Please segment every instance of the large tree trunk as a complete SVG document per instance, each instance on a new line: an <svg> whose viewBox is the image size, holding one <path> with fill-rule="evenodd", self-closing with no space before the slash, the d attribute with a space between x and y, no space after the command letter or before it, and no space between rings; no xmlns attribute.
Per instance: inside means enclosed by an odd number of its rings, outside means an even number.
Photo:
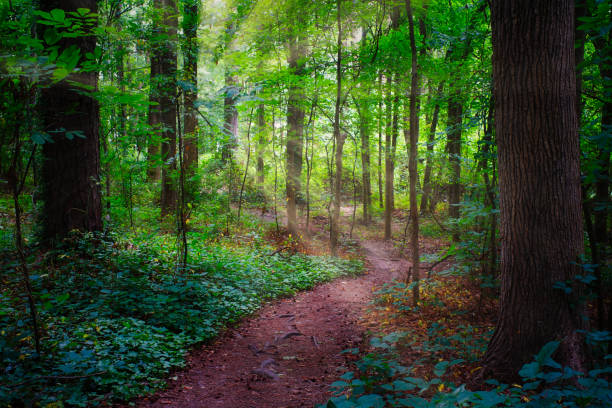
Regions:
<svg viewBox="0 0 612 408"><path fill-rule="evenodd" d="M287 176L286 187L288 227L289 232L295 235L297 232L297 219L296 202L301 190L302 156L303 150L303 136L305 112L303 106L303 101L304 97L302 88L301 79L304 67L304 42L300 34L292 37L289 42L289 53L288 62L289 68L294 78L292 84L289 88L287 112L287 140L286 144L287 162Z"/></svg>
<svg viewBox="0 0 612 408"><path fill-rule="evenodd" d="M582 342L576 331L580 327L583 308L579 301L579 289L569 294L554 287L557 282L572 281L581 270L576 262L583 250L578 137L577 133L574 52L574 2L570 0L541 1L513 0L492 2L492 31L496 137L498 146L500 198L500 222L502 241L501 273L502 279L499 320L484 359L485 372L504 380L515 378L520 367L527 362L549 341L558 339L562 343L555 359L560 363L584 372Z"/></svg>
<svg viewBox="0 0 612 408"><path fill-rule="evenodd" d="M176 207L177 196L176 185L172 175L176 170L176 134L177 106L176 102L177 94L176 82L177 66L176 39L178 21L177 14L176 0L155 0L160 2L164 10L162 23L168 39L163 47L157 54L161 68L161 74L165 79L161 92L160 103L161 117L163 129L161 150L163 163L162 170L161 211L162 217L173 213Z"/></svg>
<svg viewBox="0 0 612 408"><path fill-rule="evenodd" d="M94 98L85 94L79 84L91 90L97 89L97 72L82 71L71 75L65 80L41 89L40 106L42 125L46 132L54 132L61 128L65 128L65 132L51 133L55 143L44 143L43 150L42 180L44 203L42 230L43 240L50 244L66 236L71 230L94 231L102 229L101 209L99 131L99 104ZM47 11L57 8L67 11L74 11L78 8L87 8L97 13L97 2L93 0L73 0L69 1L49 0L40 0L40 10ZM80 48L82 56L89 52L93 52L96 46L96 36L85 36L74 39L64 40L59 44L62 49L74 45ZM74 131L81 133L75 136Z"/></svg>
<svg viewBox="0 0 612 408"><path fill-rule="evenodd" d="M184 49L184 62L185 80L191 85L184 92L184 103L185 107L184 120L184 163L185 175L188 180L192 178L198 165L198 144L196 130L198 122L197 112L195 110L195 103L197 99L197 91L198 81L197 77L198 67L198 59L199 49L198 45L197 32L199 24L199 6L200 0L189 0L184 2L183 19L183 24L185 36ZM189 196L192 196L193 188L189 188Z"/></svg>

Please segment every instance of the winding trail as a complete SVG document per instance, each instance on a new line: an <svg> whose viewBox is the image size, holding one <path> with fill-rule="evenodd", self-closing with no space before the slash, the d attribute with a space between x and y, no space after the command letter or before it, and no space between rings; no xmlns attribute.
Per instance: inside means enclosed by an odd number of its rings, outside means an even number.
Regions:
<svg viewBox="0 0 612 408"><path fill-rule="evenodd" d="M186 370L176 374L168 389L153 396L135 402L140 407L264 408L297 407L310 407L326 401L330 395L328 386L344 372L353 355L340 353L344 349L361 346L366 328L361 322L374 288L392 280L401 278L407 269L409 262L391 257L392 245L378 241L365 241L360 244L365 252L367 273L355 278L340 278L294 297L270 303L253 316L209 345L191 353Z"/></svg>

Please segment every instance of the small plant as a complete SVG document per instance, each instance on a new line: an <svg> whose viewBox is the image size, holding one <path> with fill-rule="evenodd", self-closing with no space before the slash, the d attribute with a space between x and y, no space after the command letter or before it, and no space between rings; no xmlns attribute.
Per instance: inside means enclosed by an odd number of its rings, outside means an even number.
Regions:
<svg viewBox="0 0 612 408"><path fill-rule="evenodd" d="M440 361L434 366L431 378L423 378L412 375L414 367L407 367L400 364L394 351L394 345L401 336L394 334L381 339L373 338L371 344L375 351L365 356L356 363L356 370L345 373L331 387L336 395L320 408L364 408L407 407L418 408L467 407L487 408L500 407L610 407L612 403L612 384L609 380L612 369L608 366L582 373L560 365L551 358L560 344L555 341L546 344L530 363L524 365L519 374L522 379L521 384L502 384L492 379L486 382L491 388L487 390L470 390L464 385L457 385L445 379L445 375L450 368L464 361L460 359L449 361ZM355 348L348 352L359 353ZM607 356L608 361L612 356Z"/></svg>

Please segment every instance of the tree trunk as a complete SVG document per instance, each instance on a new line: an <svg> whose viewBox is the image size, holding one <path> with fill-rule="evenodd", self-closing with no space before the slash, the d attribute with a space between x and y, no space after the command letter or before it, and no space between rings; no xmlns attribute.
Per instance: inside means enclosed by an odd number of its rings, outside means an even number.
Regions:
<svg viewBox="0 0 612 408"><path fill-rule="evenodd" d="M394 108L394 100L393 100L390 86L388 86L386 101L386 121L385 144L385 200L384 223L384 240L390 240L392 235L391 223L393 207L393 169L393 137L392 124ZM391 78L387 78L387 85L391 82Z"/></svg>
<svg viewBox="0 0 612 408"><path fill-rule="evenodd" d="M431 179L432 165L435 142L435 138L439 115L440 107L439 99L442 95L444 84L440 83L436 92L434 109L427 144L427 154L423 182L423 193L421 198L420 211L422 215L427 209L431 198L432 190Z"/></svg>
<svg viewBox="0 0 612 408"><path fill-rule="evenodd" d="M263 154L267 141L265 135L266 135L265 108L264 104L260 104L257 111L258 136L257 151L257 183L261 191L263 191L264 177L264 161Z"/></svg>
<svg viewBox="0 0 612 408"><path fill-rule="evenodd" d="M231 74L230 68L226 66L225 77L224 117L224 132L227 139L222 148L222 162L227 165L231 160L233 156L233 151L237 143L238 131L238 112L235 106L236 99L239 93L238 82L238 78Z"/></svg>
<svg viewBox="0 0 612 408"><path fill-rule="evenodd" d="M287 112L287 143L286 141L287 167L286 196L287 200L287 220L288 231L292 234L297 234L297 218L296 203L301 190L302 157L303 149L303 135L305 112L303 106L303 100L304 98L301 81L301 77L304 69L304 42L300 34L290 39L289 44L289 51L288 62L289 68L294 78L289 88Z"/></svg>
<svg viewBox="0 0 612 408"><path fill-rule="evenodd" d="M452 93L448 103L448 150L450 169L449 202L448 214L450 218L459 218L459 206L461 191L461 186L460 182L461 174L461 165L460 161L461 151L462 124L463 110L463 105L460 99L461 95L459 89ZM455 242L459 239L457 231L453 231L453 239Z"/></svg>
<svg viewBox="0 0 612 408"><path fill-rule="evenodd" d="M413 305L417 307L419 300L420 261L419 246L419 225L417 201L417 193L416 184L418 176L417 171L417 163L419 128L418 106L419 98L419 81L420 83L417 61L417 50L414 29L414 22L410 0L406 0L406 8L409 27L409 33L411 53L411 75L410 108L410 115L409 138L405 128L404 133L406 144L409 148L409 153L410 205L411 241L412 279L415 284L413 287Z"/></svg>
<svg viewBox="0 0 612 408"><path fill-rule="evenodd" d="M383 191L382 174L382 158L383 154L382 145L382 120L383 112L382 108L383 102L382 79L382 71L379 75L379 93L378 97L379 101L378 106L378 160L377 171L378 181L379 203L379 209L384 207Z"/></svg>
<svg viewBox="0 0 612 408"><path fill-rule="evenodd" d="M584 372L582 342L575 330L580 329L583 307L579 301L580 291L576 289L569 294L554 287L557 282L573 281L582 268L575 263L583 252L579 157L579 146L577 133L574 46L574 2L570 0L542 1L515 0L493 2L491 7L496 135L499 161L501 252L501 272L502 280L499 317L495 331L484 358L485 374L492 374L502 381L516 379L518 370L550 340L561 340L561 346L555 358L559 363Z"/></svg>
<svg viewBox="0 0 612 408"><path fill-rule="evenodd" d="M361 145L362 179L362 189L363 221L364 224L368 224L371 219L371 188L370 165L370 127L371 123L369 109L370 107L368 101L362 101L363 105L359 106L359 101L355 98L355 105L358 113L360 128L359 126ZM369 91L366 89L366 99Z"/></svg>
<svg viewBox="0 0 612 408"><path fill-rule="evenodd" d="M183 27L185 35L184 50L184 62L185 80L190 84L184 92L184 102L185 106L184 119L184 163L185 175L188 180L192 180L198 165L198 144L196 130L198 119L197 113L195 110L195 103L197 99L197 93L198 81L197 77L198 67L198 59L199 49L198 45L197 32L199 24L199 0L188 0L184 2L183 19ZM191 199L193 195L193 187L191 181L190 184L188 198Z"/></svg>
<svg viewBox="0 0 612 408"><path fill-rule="evenodd" d="M93 90L97 89L97 72L82 71L71 74L67 79L41 89L40 106L42 125L46 132L52 132L54 143L44 143L43 148L42 182L44 202L42 229L43 240L50 244L65 237L71 230L92 231L102 230L100 179L99 123L99 103L93 98L83 93L80 87L70 82L81 84ZM97 2L93 0L66 1L52 0L41 0L40 10L47 11L58 8L68 11L74 11L78 8L87 8L96 14L97 10ZM79 47L83 56L87 52L93 52L96 46L96 36L85 36L61 41L60 46L63 50L72 45ZM65 132L56 132L61 128L65 128ZM74 131L81 132L75 137Z"/></svg>
<svg viewBox="0 0 612 408"><path fill-rule="evenodd" d="M177 197L176 184L173 177L177 167L176 159L177 103L176 105L177 91L176 85L177 65L176 40L178 22L176 0L156 0L163 9L163 30L167 38L162 47L156 50L156 59L161 69L160 74L163 78L163 85L160 91L160 116L163 129L162 133L161 156L163 160L161 190L161 213L162 217L172 214L176 208Z"/></svg>
<svg viewBox="0 0 612 408"><path fill-rule="evenodd" d="M341 202L342 182L342 160L343 148L346 136L340 132L340 119L342 100L342 36L341 13L341 0L337 0L337 24L338 28L337 49L336 82L337 80L335 110L333 130L334 136L336 143L335 156L336 172L334 182L334 190L332 220L330 231L330 242L332 255L336 256L338 252L339 240L339 222Z"/></svg>

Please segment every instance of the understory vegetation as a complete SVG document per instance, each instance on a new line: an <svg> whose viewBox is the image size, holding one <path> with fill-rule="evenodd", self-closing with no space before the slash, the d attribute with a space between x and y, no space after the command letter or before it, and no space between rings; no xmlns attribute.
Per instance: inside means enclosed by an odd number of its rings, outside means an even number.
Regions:
<svg viewBox="0 0 612 408"><path fill-rule="evenodd" d="M6 248L2 253L2 288L0 307L0 347L3 370L0 374L0 401L8 405L75 406L88 406L115 401L123 401L161 389L170 372L184 366L187 351L197 344L211 340L222 330L255 311L267 300L290 295L336 277L361 273L361 261L320 256L274 253L274 248L254 233L243 238L239 246L229 240L210 241L198 233L188 234L192 243L190 263L177 270L174 238L156 234L127 234L73 234L54 250L42 253L35 251L31 263L32 290L36 295L42 345L40 354L33 348L33 334L20 290L21 282L16 270L19 264Z"/></svg>

